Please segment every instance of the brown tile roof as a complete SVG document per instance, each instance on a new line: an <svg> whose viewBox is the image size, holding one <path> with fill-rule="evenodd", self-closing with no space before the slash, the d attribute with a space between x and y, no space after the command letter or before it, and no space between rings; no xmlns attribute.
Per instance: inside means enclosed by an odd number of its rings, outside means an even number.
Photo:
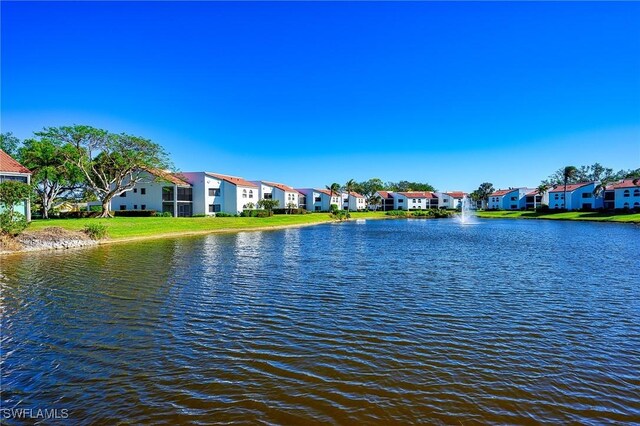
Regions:
<svg viewBox="0 0 640 426"><path fill-rule="evenodd" d="M399 194L403 195L408 198L438 198L433 192L421 191L414 191L410 192L399 192Z"/></svg>
<svg viewBox="0 0 640 426"><path fill-rule="evenodd" d="M455 191L451 192L447 192L444 194L448 195L453 198L460 198L460 199L464 198L467 194L461 191Z"/></svg>
<svg viewBox="0 0 640 426"><path fill-rule="evenodd" d="M518 188L513 188L509 189L500 189L495 191L491 194L489 194L489 197L494 197L503 196L509 193L520 189Z"/></svg>
<svg viewBox="0 0 640 426"><path fill-rule="evenodd" d="M610 190L626 188L639 188L640 186L640 179L628 179L624 179L624 180L614 183L608 186L607 185L607 190ZM634 180L637 182L634 184Z"/></svg>
<svg viewBox="0 0 640 426"><path fill-rule="evenodd" d="M23 166L10 156L2 150L0 150L0 172L7 172L16 173L31 174L30 170Z"/></svg>
<svg viewBox="0 0 640 426"><path fill-rule="evenodd" d="M177 185L191 186L191 184L184 179L184 177L177 173L172 173L159 169L145 169L146 171L155 176Z"/></svg>
<svg viewBox="0 0 640 426"><path fill-rule="evenodd" d="M391 199L393 198L393 193L390 191L377 191L377 193L382 197L380 198Z"/></svg>
<svg viewBox="0 0 640 426"><path fill-rule="evenodd" d="M285 192L298 192L293 188L283 184L265 181L261 181L265 184L279 189Z"/></svg>
<svg viewBox="0 0 640 426"><path fill-rule="evenodd" d="M569 184L565 187L567 192L571 192L575 190L585 186L594 183L592 182L583 182L574 184ZM564 192L564 185L562 184L558 184L555 188L552 188L547 192L552 193L560 193Z"/></svg>
<svg viewBox="0 0 640 426"><path fill-rule="evenodd" d="M364 196L360 194L353 191L348 194L350 195L357 198L365 198Z"/></svg>
<svg viewBox="0 0 640 426"><path fill-rule="evenodd" d="M532 196L539 195L539 190L537 189L534 190L525 194L527 196Z"/></svg>
<svg viewBox="0 0 640 426"><path fill-rule="evenodd" d="M207 175L223 180L237 186L249 187L253 187L257 188L258 186L242 178L238 177L212 173L206 172Z"/></svg>
<svg viewBox="0 0 640 426"><path fill-rule="evenodd" d="M335 193L332 195L331 195L331 191L324 189L314 189L314 191L322 193L326 195L335 197L340 196L340 194L339 193Z"/></svg>

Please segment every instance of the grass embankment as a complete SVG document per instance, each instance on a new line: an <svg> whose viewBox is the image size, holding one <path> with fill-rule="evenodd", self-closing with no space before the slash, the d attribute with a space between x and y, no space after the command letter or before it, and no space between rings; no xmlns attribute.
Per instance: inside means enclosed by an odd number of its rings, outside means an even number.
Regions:
<svg viewBox="0 0 640 426"><path fill-rule="evenodd" d="M35 231L49 227L59 227L69 230L79 231L89 224L101 223L106 224L108 237L113 240L122 239L152 237L186 234L243 230L276 228L281 227L307 225L335 221L328 213L314 213L301 215L276 215L264 218L250 217L225 217L221 218L209 217L190 217L184 218L162 217L118 217L106 219L87 218L83 219L63 219L35 220L30 224L29 229ZM384 212L351 212L351 219L370 218L385 218Z"/></svg>
<svg viewBox="0 0 640 426"><path fill-rule="evenodd" d="M481 218L496 218L519 219L537 219L560 220L591 221L611 222L632 223L640 223L640 213L620 214L616 214L597 212L559 212L561 213L549 212L521 211L478 211L477 216Z"/></svg>

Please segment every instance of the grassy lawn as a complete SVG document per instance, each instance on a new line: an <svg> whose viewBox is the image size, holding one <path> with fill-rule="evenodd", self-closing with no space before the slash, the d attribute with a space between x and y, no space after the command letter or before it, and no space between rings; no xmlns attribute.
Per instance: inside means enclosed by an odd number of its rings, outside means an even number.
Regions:
<svg viewBox="0 0 640 426"><path fill-rule="evenodd" d="M36 230L48 227L60 227L70 230L81 230L89 223L103 223L107 225L109 239L119 239L194 232L219 231L241 229L261 228L318 223L333 221L328 213L315 213L303 215L276 215L266 218L229 217L223 218L196 217L192 218L154 217L118 217L107 219L88 218L84 219L64 219L34 220L29 226L28 230ZM352 219L365 218L385 218L384 212L361 212L359 213L351 213Z"/></svg>
<svg viewBox="0 0 640 426"><path fill-rule="evenodd" d="M575 220L598 221L620 222L633 223L640 223L640 213L620 214L616 214L596 212L573 212L551 213L540 213L532 211L479 211L476 216L483 218L489 218L540 219L563 220Z"/></svg>

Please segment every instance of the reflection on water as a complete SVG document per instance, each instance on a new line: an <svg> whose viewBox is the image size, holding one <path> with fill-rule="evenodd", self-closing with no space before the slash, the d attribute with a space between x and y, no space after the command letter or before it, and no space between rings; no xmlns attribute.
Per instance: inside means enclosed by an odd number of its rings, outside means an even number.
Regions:
<svg viewBox="0 0 640 426"><path fill-rule="evenodd" d="M2 258L2 407L67 408L72 423L111 422L220 423L468 423L630 423L640 421L640 313L639 228L625 225L526 221L482 221L475 227L462 227L455 221L398 220L335 224L270 232L253 232L114 245L80 250Z"/></svg>

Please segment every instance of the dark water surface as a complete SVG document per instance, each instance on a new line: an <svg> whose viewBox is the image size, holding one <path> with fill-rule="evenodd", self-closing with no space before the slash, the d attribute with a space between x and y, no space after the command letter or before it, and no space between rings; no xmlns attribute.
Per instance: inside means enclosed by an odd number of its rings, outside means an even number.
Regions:
<svg viewBox="0 0 640 426"><path fill-rule="evenodd" d="M483 221L473 226L462 226L453 220L398 220L326 225L296 229L172 239L2 258L2 407L68 409L67 423L260 423L264 424L517 423L640 423L640 227L628 225L542 221Z"/></svg>

